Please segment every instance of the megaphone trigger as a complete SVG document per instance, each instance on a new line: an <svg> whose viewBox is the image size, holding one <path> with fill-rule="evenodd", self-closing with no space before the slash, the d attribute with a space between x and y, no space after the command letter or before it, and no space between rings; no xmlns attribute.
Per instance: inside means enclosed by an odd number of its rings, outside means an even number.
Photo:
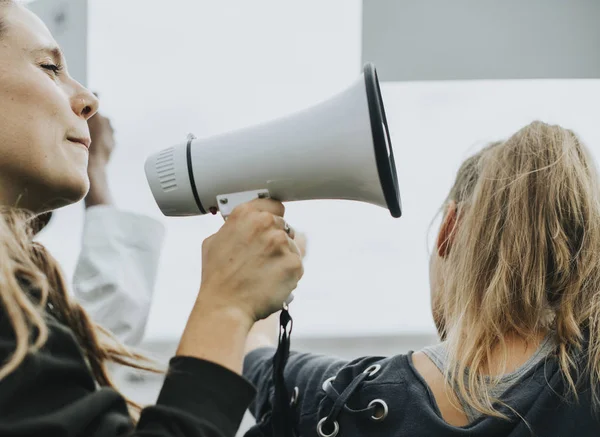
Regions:
<svg viewBox="0 0 600 437"><path fill-rule="evenodd" d="M221 195L217 195L216 199L219 206L219 210L224 220L226 220L236 207L244 203L257 199L265 199L270 198L270 192L266 189L262 189L258 190L254 190Z"/></svg>

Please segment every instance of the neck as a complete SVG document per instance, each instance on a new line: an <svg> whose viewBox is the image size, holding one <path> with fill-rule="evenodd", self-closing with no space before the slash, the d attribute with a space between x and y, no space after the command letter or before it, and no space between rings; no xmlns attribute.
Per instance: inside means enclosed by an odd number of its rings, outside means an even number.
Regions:
<svg viewBox="0 0 600 437"><path fill-rule="evenodd" d="M8 183L0 178L0 206L20 209L28 211L37 215L46 212L50 211L64 205L63 201L60 205L55 205L51 203L41 201L37 193L45 193L48 188L30 185L16 186L13 184Z"/></svg>
<svg viewBox="0 0 600 437"><path fill-rule="evenodd" d="M484 368L483 373L494 376L512 372L516 370L529 360L543 342L547 334L546 332L539 332L524 338L515 334L508 334L504 336L505 346L505 352L499 345L493 346L489 362Z"/></svg>

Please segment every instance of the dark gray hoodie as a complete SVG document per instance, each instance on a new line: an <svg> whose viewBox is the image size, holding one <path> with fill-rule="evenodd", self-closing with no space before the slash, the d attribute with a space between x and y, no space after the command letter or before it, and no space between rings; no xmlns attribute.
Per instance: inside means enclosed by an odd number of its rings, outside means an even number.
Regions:
<svg viewBox="0 0 600 437"><path fill-rule="evenodd" d="M550 357L531 368L510 388L503 394L501 400L507 403L515 412L505 407L499 407L511 420L488 417L481 417L464 427L451 426L443 420L430 389L412 364L412 353L390 357L365 357L349 362L325 356L291 352L285 371L285 379L288 392L295 393L294 412L300 436L383 437L429 437L436 436L459 437L523 437L527 436L582 437L600 437L600 422L593 414L589 382L582 378L578 402L564 399L565 385L556 360ZM258 396L250 409L258 422L253 435L271 435L260 431L261 425L265 430L270 413L273 392L272 371L272 359L275 349L263 348L252 352L245 358L244 375L258 388ZM384 417L374 421L373 416L380 416L385 413Z"/></svg>

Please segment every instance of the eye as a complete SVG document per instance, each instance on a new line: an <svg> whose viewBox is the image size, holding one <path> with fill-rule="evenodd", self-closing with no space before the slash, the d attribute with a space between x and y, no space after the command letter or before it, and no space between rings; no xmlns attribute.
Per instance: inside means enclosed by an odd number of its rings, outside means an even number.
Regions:
<svg viewBox="0 0 600 437"><path fill-rule="evenodd" d="M58 76L60 72L61 72L63 68L61 65L49 64L41 64L40 67L46 70L51 72L53 75Z"/></svg>

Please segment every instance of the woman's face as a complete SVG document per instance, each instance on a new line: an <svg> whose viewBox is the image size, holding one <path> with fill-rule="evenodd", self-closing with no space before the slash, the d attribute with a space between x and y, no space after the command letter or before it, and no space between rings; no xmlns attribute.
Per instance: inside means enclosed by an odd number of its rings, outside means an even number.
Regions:
<svg viewBox="0 0 600 437"><path fill-rule="evenodd" d="M68 75L65 62L53 37L39 18L23 7L12 4L0 8L0 19L5 27L0 38L0 137L0 204L21 207L38 213L79 201L86 193L89 187L87 174L88 152L90 138L87 121L97 110L98 102L95 96Z"/></svg>

